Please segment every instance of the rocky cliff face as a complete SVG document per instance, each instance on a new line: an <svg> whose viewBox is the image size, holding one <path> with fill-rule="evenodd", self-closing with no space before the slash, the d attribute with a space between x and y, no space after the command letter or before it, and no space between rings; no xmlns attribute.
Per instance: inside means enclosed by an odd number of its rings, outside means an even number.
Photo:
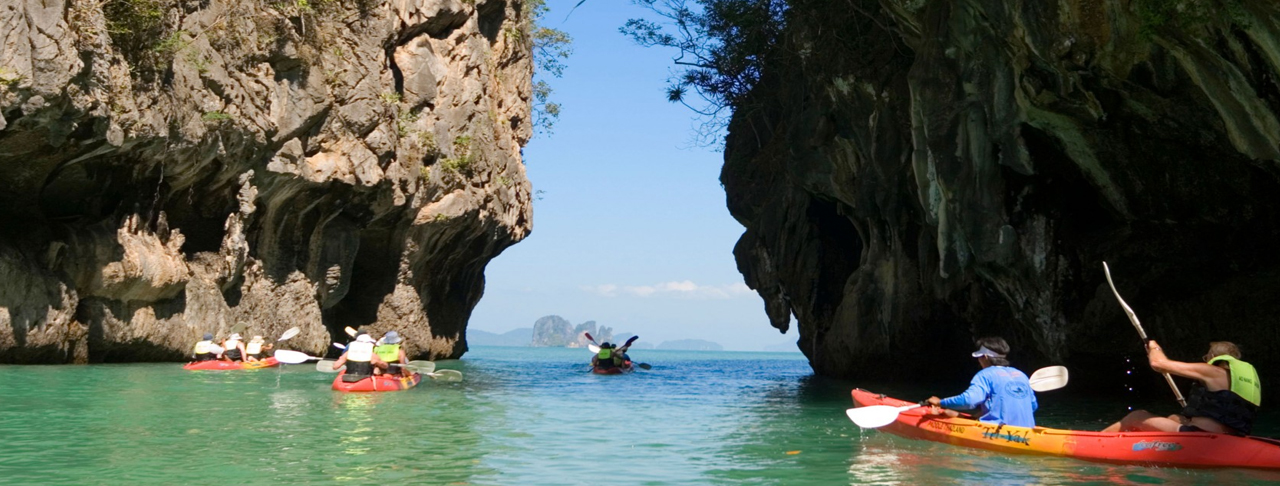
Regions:
<svg viewBox="0 0 1280 486"><path fill-rule="evenodd" d="M1081 382L1119 380L1126 353L1142 351L1137 336L1106 286L1101 262L1109 261L1119 288L1153 336L1180 359L1197 359L1212 339L1233 340L1271 377L1280 365L1280 268L1275 249L1280 239L1280 8L1273 2L1185 0L936 1L932 0L803 0L791 3L784 36L748 106L738 107L730 128L722 177L732 214L748 228L734 251L747 283L763 297L774 326L785 330L793 314L799 323L800 347L819 373L849 377L920 377L950 370L971 373L972 337L1001 333L1013 342L1021 366L1067 363Z"/></svg>
<svg viewBox="0 0 1280 486"><path fill-rule="evenodd" d="M530 189L519 152L530 135L530 20L521 2L498 0L7 0L0 10L0 362L43 363L180 359L204 331L224 336L236 325L270 338L295 325L304 329L290 346L319 354L349 326L403 333L412 356L457 357L466 350L464 326L483 289L485 263L531 231Z"/></svg>

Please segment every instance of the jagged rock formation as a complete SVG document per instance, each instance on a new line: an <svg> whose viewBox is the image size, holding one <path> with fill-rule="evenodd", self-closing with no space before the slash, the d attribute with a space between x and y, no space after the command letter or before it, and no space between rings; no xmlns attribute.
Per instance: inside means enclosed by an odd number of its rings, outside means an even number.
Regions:
<svg viewBox="0 0 1280 486"><path fill-rule="evenodd" d="M601 326L597 329L596 321L587 321L575 326L565 319L557 315L550 315L540 318L535 322L532 334L531 345L535 347L585 347L589 341L585 336L588 332L599 342L602 343L613 340L612 328Z"/></svg>
<svg viewBox="0 0 1280 486"><path fill-rule="evenodd" d="M799 321L800 347L821 374L849 377L891 376L897 379L972 372L971 337L1002 333L1014 343L1020 365L1065 363L1073 367L1073 382L1116 381L1126 353L1141 352L1137 338L1106 285L1100 263L1109 261L1121 291L1154 336L1179 359L1198 359L1211 339L1233 340L1271 377L1280 369L1280 300L1276 299L1280 234L1280 9L1276 3L1215 0L1056 1L804 0L789 3L786 30L747 106L735 107L722 176L731 212L747 229L734 251L747 283L763 297L774 327L785 330L792 315Z"/></svg>
<svg viewBox="0 0 1280 486"><path fill-rule="evenodd" d="M324 0L273 2L262 0L44 0L0 4L0 362L43 363L181 359L203 331L224 335L236 324L269 337L297 325L304 331L288 345L318 354L348 326L404 333L410 354L423 357L458 357L465 351L464 326L483 289L485 263L531 231L530 189L519 152L531 134L529 18L522 3L499 0Z"/></svg>

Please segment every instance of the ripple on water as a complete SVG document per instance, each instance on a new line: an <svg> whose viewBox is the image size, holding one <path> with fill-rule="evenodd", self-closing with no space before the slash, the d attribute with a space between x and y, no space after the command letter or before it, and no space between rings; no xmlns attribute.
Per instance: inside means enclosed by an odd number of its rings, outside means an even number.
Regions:
<svg viewBox="0 0 1280 486"><path fill-rule="evenodd" d="M596 376L587 372L588 353L580 349L476 348L464 360L438 363L441 368L460 369L467 378L461 383L426 382L404 393L342 394L328 390L333 377L306 366L248 372L187 372L171 364L47 367L0 367L3 383L40 383L40 388L7 386L0 401L0 433L7 447L0 457L0 482L7 484L306 484L310 485L393 484L563 485L596 483L682 485L758 484L783 485L980 483L985 484L1163 484L1255 483L1280 480L1274 473L1242 471L1197 471L1101 465L1059 458L1013 457L900 438L856 428L844 417L852 384L814 378L799 356L761 353L687 353L635 349L633 356L655 365L653 370L622 376ZM1100 409L1048 396L1042 403L1042 421L1095 426Z"/></svg>

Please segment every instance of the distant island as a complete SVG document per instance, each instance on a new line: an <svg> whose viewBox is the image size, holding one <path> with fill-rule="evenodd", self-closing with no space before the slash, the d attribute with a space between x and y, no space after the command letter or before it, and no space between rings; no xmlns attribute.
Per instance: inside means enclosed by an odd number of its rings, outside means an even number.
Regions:
<svg viewBox="0 0 1280 486"><path fill-rule="evenodd" d="M799 352L799 349L797 343L792 342L790 343L784 343L764 346L764 351L769 352Z"/></svg>
<svg viewBox="0 0 1280 486"><path fill-rule="evenodd" d="M533 328L519 328L502 334L492 333L475 329L467 329L467 341L469 346L494 346L525 347L529 346L532 340Z"/></svg>
<svg viewBox="0 0 1280 486"><path fill-rule="evenodd" d="M536 347L584 347L590 342L584 335L588 333L599 342L613 341L613 333L612 328L597 325L595 321L587 321L575 326L565 319L556 315L550 315L538 319L534 325L530 345Z"/></svg>
<svg viewBox="0 0 1280 486"><path fill-rule="evenodd" d="M520 328L500 334L471 328L467 330L467 343L472 346L558 347L586 347L590 342L584 335L588 333L600 343L615 341L612 327L598 326L595 321L587 321L575 326L561 316L549 315L538 319L532 328ZM628 334L619 336L620 341L632 335ZM643 348L637 344L636 348Z"/></svg>
<svg viewBox="0 0 1280 486"><path fill-rule="evenodd" d="M686 339L682 340L665 341L658 345L656 349L663 350L680 350L703 351L722 351L723 347L717 343L709 341L697 339Z"/></svg>
<svg viewBox="0 0 1280 486"><path fill-rule="evenodd" d="M615 335L612 328L598 325L595 321L586 321L575 326L566 319L557 315L548 315L537 320L532 328L519 328L500 334L472 328L467 330L467 342L469 346L545 347L586 347L590 342L584 335L589 332L597 343L611 342L621 344L635 335L631 333L620 333ZM718 343L696 339L665 341L660 344L638 340L632 345L632 349L691 350L696 351L722 351L723 347ZM783 351L795 351L794 345L790 348Z"/></svg>

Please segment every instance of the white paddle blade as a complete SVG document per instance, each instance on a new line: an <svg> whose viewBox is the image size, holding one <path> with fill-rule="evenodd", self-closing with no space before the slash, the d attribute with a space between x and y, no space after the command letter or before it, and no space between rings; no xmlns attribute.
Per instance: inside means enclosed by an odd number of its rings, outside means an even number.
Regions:
<svg viewBox="0 0 1280 486"><path fill-rule="evenodd" d="M316 366L316 371L327 373L336 373L345 370L345 365L335 370L333 367L335 360L327 359L317 361Z"/></svg>
<svg viewBox="0 0 1280 486"><path fill-rule="evenodd" d="M349 335L349 336L354 337L357 335L357 331L353 328L348 326L344 328L344 332Z"/></svg>
<svg viewBox="0 0 1280 486"><path fill-rule="evenodd" d="M278 342L287 340L298 335L301 331L299 327L294 327L285 331L277 340Z"/></svg>
<svg viewBox="0 0 1280 486"><path fill-rule="evenodd" d="M345 350L346 346L340 343L335 342L331 344L333 345L332 346L338 349Z"/></svg>
<svg viewBox="0 0 1280 486"><path fill-rule="evenodd" d="M299 364L310 360L321 359L307 355L304 353L288 350L276 350L274 356L279 362L287 364Z"/></svg>
<svg viewBox="0 0 1280 486"><path fill-rule="evenodd" d="M436 380L448 382L462 382L463 376L461 372L454 370L441 370L433 373L427 373L427 375Z"/></svg>
<svg viewBox="0 0 1280 486"><path fill-rule="evenodd" d="M590 352L594 354L598 354L601 348L598 346L594 344L588 344L587 348Z"/></svg>
<svg viewBox="0 0 1280 486"><path fill-rule="evenodd" d="M416 373L428 374L434 372L436 367L435 363L431 361L421 360L417 360L415 361L411 361L405 364L404 367Z"/></svg>
<svg viewBox="0 0 1280 486"><path fill-rule="evenodd" d="M914 405L902 407L896 407L884 405L871 406L852 408L846 410L846 414L854 423L863 428L878 428L889 424L895 421L901 411L918 407L918 405Z"/></svg>
<svg viewBox="0 0 1280 486"><path fill-rule="evenodd" d="M1069 375L1067 368L1063 366L1052 366L1037 370L1030 378L1031 388L1037 392L1043 392L1058 389L1067 386Z"/></svg>

